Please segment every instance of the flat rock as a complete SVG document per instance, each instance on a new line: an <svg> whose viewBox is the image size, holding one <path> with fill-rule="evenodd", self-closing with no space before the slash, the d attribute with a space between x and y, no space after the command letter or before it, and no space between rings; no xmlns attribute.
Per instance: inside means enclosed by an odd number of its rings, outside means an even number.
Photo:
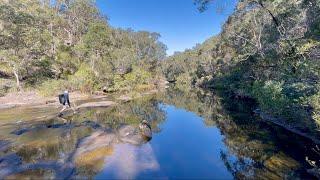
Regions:
<svg viewBox="0 0 320 180"><path fill-rule="evenodd" d="M131 99L134 99L126 95L123 95L118 98L116 99L119 100L126 102L133 100Z"/></svg>
<svg viewBox="0 0 320 180"><path fill-rule="evenodd" d="M111 106L116 105L116 103L112 101L101 101L97 102L91 102L82 104L76 107L78 108L75 109L85 108L89 108L102 107L107 107Z"/></svg>
<svg viewBox="0 0 320 180"><path fill-rule="evenodd" d="M0 110L1 109L13 108L17 106L14 104L1 104L0 106Z"/></svg>

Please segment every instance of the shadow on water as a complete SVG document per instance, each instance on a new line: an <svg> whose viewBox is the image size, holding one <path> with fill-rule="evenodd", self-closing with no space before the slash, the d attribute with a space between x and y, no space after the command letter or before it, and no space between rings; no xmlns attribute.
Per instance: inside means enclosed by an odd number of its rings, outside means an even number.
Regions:
<svg viewBox="0 0 320 180"><path fill-rule="evenodd" d="M25 124L12 124L0 126L0 178L63 178L120 178L139 178L143 177L164 178L240 178L280 179L287 178L315 178L307 173L307 169L313 168L306 161L306 157L316 162L320 159L314 144L279 127L268 124L260 120L252 114L252 109L255 105L253 101L234 99L227 96L199 90L181 90L174 88L169 88L166 92L148 96L115 106L106 108L85 109L72 116L41 121L30 121ZM149 141L142 137L139 130L139 123L143 120L149 121L153 132L153 138Z"/></svg>

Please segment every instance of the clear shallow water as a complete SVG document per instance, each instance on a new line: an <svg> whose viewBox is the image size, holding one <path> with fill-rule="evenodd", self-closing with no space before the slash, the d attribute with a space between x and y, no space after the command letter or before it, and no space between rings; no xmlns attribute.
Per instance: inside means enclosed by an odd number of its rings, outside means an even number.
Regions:
<svg viewBox="0 0 320 180"><path fill-rule="evenodd" d="M255 178L266 179L301 178L314 178L306 172L312 167L305 161L306 157L317 162L320 158L314 150L316 146L308 141L292 134L280 128L262 122L251 114L251 107L246 103L225 99L214 94L199 91L195 92L186 92L170 89L165 93L149 96L113 107L106 108L86 109L77 114L63 119L59 118L30 120L30 113L25 117L23 111L17 112L17 118L29 120L18 124L8 113L3 113L3 120L0 124L0 178L90 178L98 179L167 178L198 178L231 179ZM153 131L153 138L149 141L142 139L137 128L142 119L150 120ZM37 111L43 117L43 111L35 108L31 117L37 117ZM32 113L32 108L27 110Z"/></svg>
<svg viewBox="0 0 320 180"><path fill-rule="evenodd" d="M106 164L102 171L96 177L97 179L110 178L130 178L134 177L139 178L147 177L162 178L172 178L176 177L183 178L198 178L202 177L219 178L226 178L231 179L232 175L225 167L223 163L220 159L220 153L224 148L222 140L222 136L218 128L214 127L206 127L203 123L201 118L193 113L186 111L182 109L178 109L173 106L164 106L162 107L166 114L166 122L160 126L161 132L154 135L153 139L149 142L139 147L131 145L118 145L115 149L115 153L106 159Z"/></svg>

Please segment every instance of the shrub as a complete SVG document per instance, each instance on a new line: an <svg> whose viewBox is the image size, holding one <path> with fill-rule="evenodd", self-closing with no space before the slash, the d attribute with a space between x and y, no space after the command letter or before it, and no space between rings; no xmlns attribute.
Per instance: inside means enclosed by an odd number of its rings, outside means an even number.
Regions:
<svg viewBox="0 0 320 180"><path fill-rule="evenodd" d="M187 85L191 86L191 78L188 73L183 73L179 75L176 79L176 83L182 85Z"/></svg>
<svg viewBox="0 0 320 180"><path fill-rule="evenodd" d="M320 125L320 93L318 90L318 93L310 97L309 103L311 106L313 110L312 115L313 120L314 120L318 127L319 129Z"/></svg>
<svg viewBox="0 0 320 180"><path fill-rule="evenodd" d="M65 80L49 80L44 82L38 87L38 91L40 95L45 96L52 96L56 95L61 92L67 89L70 89L70 86L68 86L69 83Z"/></svg>
<svg viewBox="0 0 320 180"><path fill-rule="evenodd" d="M254 97L258 102L261 108L266 111L271 112L276 115L279 115L286 111L288 104L289 106L289 101L285 95L283 93L283 82L272 81L260 82L259 82L255 81L252 87L252 91L251 91Z"/></svg>
<svg viewBox="0 0 320 180"><path fill-rule="evenodd" d="M70 84L72 85L71 91L72 90L79 90L82 92L90 92L90 93L97 89L98 89L98 83L94 73L88 65L84 64L82 64L74 75L70 76L69 77Z"/></svg>
<svg viewBox="0 0 320 180"><path fill-rule="evenodd" d="M124 91L137 90L141 90L141 85L145 85L149 84L152 78L152 76L150 72L147 72L147 71L140 68L134 67L132 71L122 76L123 75L115 75L113 81L113 86L112 90L116 91L120 90Z"/></svg>
<svg viewBox="0 0 320 180"><path fill-rule="evenodd" d="M17 89L12 87L15 87L15 82L11 80L5 79L1 79L0 77L0 97L3 96L5 96L12 88L12 90L15 89Z"/></svg>

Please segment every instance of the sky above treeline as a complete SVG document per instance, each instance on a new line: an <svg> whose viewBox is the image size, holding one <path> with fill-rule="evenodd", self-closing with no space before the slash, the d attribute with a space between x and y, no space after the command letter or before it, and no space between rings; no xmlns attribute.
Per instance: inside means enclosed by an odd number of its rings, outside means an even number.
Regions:
<svg viewBox="0 0 320 180"><path fill-rule="evenodd" d="M143 30L153 32L157 32L161 34L161 41L168 46L167 55L171 55L176 51L184 51L185 49L194 47L197 43L201 43L210 37L219 33L223 24L234 8L237 0L218 0L218 3L214 6L209 7L207 11L200 13L195 5L193 0L97 0L96 2L102 13L108 16L110 25L114 27L125 28L130 28L136 31ZM222 12L218 11L223 8Z"/></svg>

